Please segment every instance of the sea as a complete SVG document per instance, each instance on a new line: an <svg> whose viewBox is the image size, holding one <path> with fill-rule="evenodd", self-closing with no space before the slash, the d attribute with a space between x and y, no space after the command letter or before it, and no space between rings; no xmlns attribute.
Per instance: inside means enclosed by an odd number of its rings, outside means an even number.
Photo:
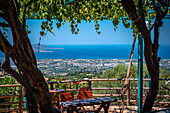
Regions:
<svg viewBox="0 0 170 113"><path fill-rule="evenodd" d="M35 52L36 58L39 59L130 59L130 56L132 45L46 45L46 46L50 47L46 49L42 49L46 52ZM158 56L162 58L160 59L170 59L170 45L160 45L159 51L158 52ZM133 59L138 59L138 45L135 45ZM0 54L0 58L3 58L4 56L1 52Z"/></svg>
<svg viewBox="0 0 170 113"><path fill-rule="evenodd" d="M56 49L47 49L47 51L52 51L50 52L37 52L35 53L37 58L40 59L130 59L130 56L132 45L47 45L48 47L53 48L58 48ZM170 45L161 45L158 54L158 56L162 58L160 59L170 59ZM138 59L138 45L135 45L134 53L133 58L134 59Z"/></svg>

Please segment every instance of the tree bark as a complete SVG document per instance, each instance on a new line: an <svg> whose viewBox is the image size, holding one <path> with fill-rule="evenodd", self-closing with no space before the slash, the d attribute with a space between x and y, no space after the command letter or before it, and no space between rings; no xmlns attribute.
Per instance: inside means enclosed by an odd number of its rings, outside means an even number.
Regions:
<svg viewBox="0 0 170 113"><path fill-rule="evenodd" d="M157 51L158 53L159 46L158 41L159 43L159 23L162 21L157 21L157 19L155 24L154 31L154 44L152 46L152 51L153 55L152 57L154 64L155 75L153 76L151 76L151 85L149 89L149 91L146 97L145 103L143 108L143 112L151 111L152 107L152 106L154 103L156 97L158 93L159 87L159 64L160 58L158 58Z"/></svg>
<svg viewBox="0 0 170 113"><path fill-rule="evenodd" d="M55 109L52 103L52 99L48 87L40 70L38 69L34 52L33 51L30 41L27 34L26 33L18 18L18 13L17 15L15 4L14 6L13 0L0 0L0 10L4 12L0 14L0 15L9 25L11 29L13 38L13 45L11 45L3 35L1 31L0 32L0 50L5 53L5 62L4 62L2 67L6 72L10 74L19 82L24 86L27 91L27 95L28 109L30 113L38 113L37 104L38 102L41 113L53 113L60 112L59 110ZM19 71L20 72L17 72L11 68L10 63L10 58L11 58L17 67Z"/></svg>
<svg viewBox="0 0 170 113"><path fill-rule="evenodd" d="M25 94L27 102L27 109L29 112L30 113L38 113L38 110L37 101L35 97L36 96L31 93L27 91L26 90L26 94Z"/></svg>
<svg viewBox="0 0 170 113"><path fill-rule="evenodd" d="M149 112L152 110L152 106L153 106L155 100L158 93L159 87L158 89L159 83L159 60L160 60L157 55L159 46L158 41L159 37L159 33L158 28L161 21L164 17L166 14L166 12L161 15L157 16L158 18L156 19L160 21L155 21L157 22L154 27L154 44L152 44L150 33L146 26L145 20L143 17L142 11L140 13L141 17L137 14L135 5L134 4L133 0L121 0L123 6L130 18L134 23L137 26L138 30L141 34L144 40L144 54L147 67L149 73L151 77L151 83L148 94L147 95L142 112ZM139 4L141 5L143 4ZM142 10L142 6L141 7Z"/></svg>

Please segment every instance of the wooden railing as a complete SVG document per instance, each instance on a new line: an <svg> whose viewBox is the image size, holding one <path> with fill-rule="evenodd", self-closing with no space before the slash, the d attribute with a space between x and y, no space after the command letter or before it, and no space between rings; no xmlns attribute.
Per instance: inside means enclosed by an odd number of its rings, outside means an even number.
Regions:
<svg viewBox="0 0 170 113"><path fill-rule="evenodd" d="M51 82L47 83L50 85L50 89L53 90L54 88L54 84L63 83L69 83L73 82L73 83L77 82L81 82L85 81L88 82L88 87L91 88L89 89L93 91L98 90L121 90L122 87L92 87L92 82L101 81L124 81L127 79L82 79L84 80L79 80L67 81ZM130 105L131 101L133 103L137 103L137 99L135 100L131 100L130 97L136 97L139 95L137 94L133 94L129 93L131 92L130 90L136 89L137 91L138 87L131 87L130 83L129 86L127 88L127 93L123 95L126 96L127 100L123 101L126 102L127 105ZM115 97L119 97L122 95L120 94L95 94L92 96L97 97L108 96ZM159 98L160 97L170 98L170 95L166 94L168 95L159 95L158 93L157 97ZM155 101L155 104L170 104L170 102L161 102ZM159 90L170 90L170 88L166 87L160 87ZM78 91L78 89L65 89L65 91ZM170 80L170 78L166 79L159 78L161 79L158 79L162 81L166 81ZM132 81L136 81L137 83L138 79L129 79L130 82L129 83ZM150 88L146 87L143 87L143 90L147 90ZM143 79L143 81L150 81L150 79ZM144 98L147 95L143 95ZM122 100L118 100L119 103Z"/></svg>
<svg viewBox="0 0 170 113"><path fill-rule="evenodd" d="M12 84L10 85L0 85L0 88L11 87L19 87L19 94L11 95L0 95L0 98L10 98L15 97L13 98L19 97L19 102L0 102L0 106L7 105L18 105L18 108L14 109L0 109L0 113L3 112L13 112L20 111L18 112L22 113L24 112L22 111L27 109L23 107L23 104L27 102L23 101L23 96L24 98L23 93L23 86L22 88L21 84Z"/></svg>
<svg viewBox="0 0 170 113"><path fill-rule="evenodd" d="M23 101L23 96L24 98L23 92L23 88L20 84L17 84L13 85L0 85L0 88L9 87L18 87L20 88L19 93L20 94L12 95L0 95L0 98L6 98L19 97L20 99L20 101L19 102L5 103L0 103L0 106L5 105L12 105L17 104L18 106L18 108L16 109L0 110L0 112L5 112L20 111L20 113L22 113L26 108L23 107L23 104L27 102L25 101ZM92 82L101 81L125 81L125 79L85 79L81 80L66 81L52 82L46 83L50 85L50 89L53 90L54 88L54 84L63 83L70 83L81 82L86 81L88 83L88 87L93 91L98 90L121 90L121 87L92 87ZM133 94L129 93L132 92L129 90L135 89L139 89L136 87L130 87L130 84L127 90L127 93L123 95L126 96L127 100L123 101L127 103L127 105L130 105L130 102L135 102L135 103L138 101L134 100L130 100L131 95L132 96L136 96L137 98L137 94ZM120 94L94 94L94 97L96 97L109 96L114 97L119 97L122 95ZM161 97L170 98L170 95L166 94L168 95L159 95L156 97ZM78 89L65 89L65 91L78 91ZM170 102L156 102L154 103L161 104L166 104L164 103L170 104ZM170 90L170 88L160 88L160 90ZM138 81L138 79L130 79L130 81ZM170 79L159 79L163 81L170 80ZM150 81L150 79L143 79L143 81ZM145 87L142 89L147 90L148 90L148 87ZM118 102L120 101L119 99ZM143 96L145 96L144 94Z"/></svg>

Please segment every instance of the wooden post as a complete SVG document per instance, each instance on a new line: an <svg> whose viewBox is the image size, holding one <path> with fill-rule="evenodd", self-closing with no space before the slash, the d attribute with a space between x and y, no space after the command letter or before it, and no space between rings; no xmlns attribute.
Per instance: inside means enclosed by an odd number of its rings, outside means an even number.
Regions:
<svg viewBox="0 0 170 113"><path fill-rule="evenodd" d="M21 85L20 88L20 102L19 103L20 113L23 113L23 89Z"/></svg>
<svg viewBox="0 0 170 113"><path fill-rule="evenodd" d="M130 80L129 83L127 85L127 106L130 106Z"/></svg>
<svg viewBox="0 0 170 113"><path fill-rule="evenodd" d="M88 80L88 85L90 92L92 90L91 86L91 82L93 82Z"/></svg>
<svg viewBox="0 0 170 113"><path fill-rule="evenodd" d="M50 83L50 90L53 90L54 89L53 84L54 83Z"/></svg>

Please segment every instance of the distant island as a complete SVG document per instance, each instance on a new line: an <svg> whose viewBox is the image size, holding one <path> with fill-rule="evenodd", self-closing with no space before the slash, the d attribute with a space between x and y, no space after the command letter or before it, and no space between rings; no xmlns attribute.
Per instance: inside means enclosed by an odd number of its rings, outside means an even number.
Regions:
<svg viewBox="0 0 170 113"><path fill-rule="evenodd" d="M65 49L63 48L52 48L45 45L39 44L41 45L37 44L34 44L32 45L34 52L54 52L49 50L56 49Z"/></svg>

